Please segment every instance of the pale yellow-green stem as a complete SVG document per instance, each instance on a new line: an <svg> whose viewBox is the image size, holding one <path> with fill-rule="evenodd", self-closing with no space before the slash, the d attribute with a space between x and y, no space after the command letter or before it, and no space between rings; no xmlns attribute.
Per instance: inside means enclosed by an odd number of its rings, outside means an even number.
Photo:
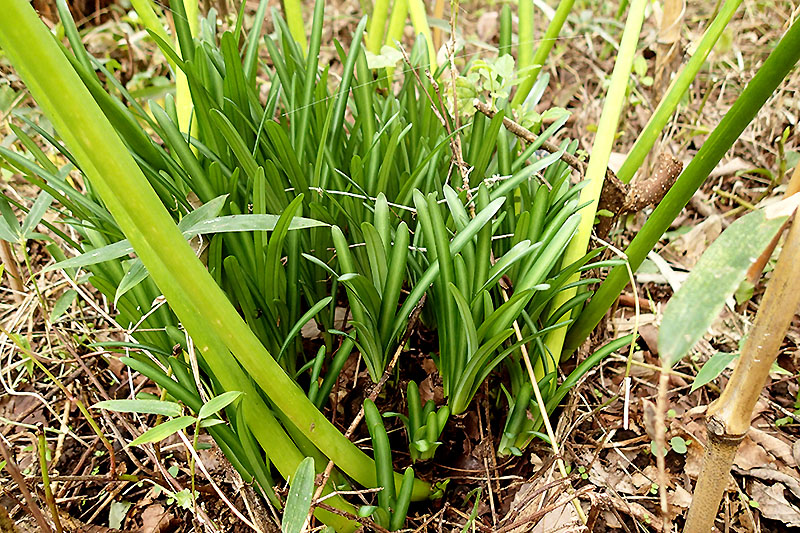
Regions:
<svg viewBox="0 0 800 533"><path fill-rule="evenodd" d="M397 49L397 42L401 42L404 32L409 9L409 0L394 0L390 14L389 23L386 38L386 44Z"/></svg>
<svg viewBox="0 0 800 533"><path fill-rule="evenodd" d="M423 35L426 40L429 54L429 58L432 72L437 69L437 52L434 47L434 43L431 29L427 19L427 11L423 0L408 0L408 7L411 20L416 36Z"/></svg>
<svg viewBox="0 0 800 533"><path fill-rule="evenodd" d="M176 89L176 107L180 131L187 132L190 124L193 105L187 79L185 73L180 69L167 57L168 63L175 77ZM132 6L136 12L145 28L156 34L163 40L168 43L170 39L154 8L151 0L131 0ZM198 23L199 10L197 0L183 0L192 36L196 36L198 29ZM180 56L180 47L176 40L175 52Z"/></svg>
<svg viewBox="0 0 800 533"><path fill-rule="evenodd" d="M519 19L518 26L518 32L517 65L520 70L533 66L533 60L535 43L534 34L534 9L533 0L519 0L518 15Z"/></svg>
<svg viewBox="0 0 800 533"><path fill-rule="evenodd" d="M397 49L397 43L402 41L402 39L408 15L408 4L409 0L394 0L391 11L390 16L386 39L386 44ZM391 66L386 68L388 79L392 79L395 67Z"/></svg>
<svg viewBox="0 0 800 533"><path fill-rule="evenodd" d="M193 135L196 126L192 123L193 103L186 74L180 69L176 67L175 71L176 77L176 98L175 102L179 128L183 132L188 132ZM181 0L183 1L192 37L197 35L199 27L199 11L198 0ZM175 50L181 49L176 40ZM191 125L191 133L189 130Z"/></svg>
<svg viewBox="0 0 800 533"><path fill-rule="evenodd" d="M153 7L152 0L131 0L131 4L134 10L137 14L144 27L157 35L166 42L171 41L160 19L158 14ZM175 68L173 62L167 58L171 68Z"/></svg>
<svg viewBox="0 0 800 533"><path fill-rule="evenodd" d="M581 220L576 234L567 247L563 260L563 265L569 265L583 257L588 247L600 196L621 113L624 105L628 82L644 17L647 0L632 0L618 54L612 74L610 86L605 101L584 179L590 183L581 190L580 197L581 203L589 203L581 211ZM553 365L558 364L567 328L562 327L547 335L545 343L553 358ZM556 293L551 309L555 310L576 295L577 289L573 288ZM542 378L544 367L541 362L537 362L537 377ZM566 283L571 283L578 280L580 274L576 274ZM555 317L557 322L568 319L571 311L564 317Z"/></svg>
<svg viewBox="0 0 800 533"><path fill-rule="evenodd" d="M366 42L368 51L375 54L379 53L384 41L384 36L389 9L389 0L375 0L373 10L370 18Z"/></svg>
<svg viewBox="0 0 800 533"><path fill-rule="evenodd" d="M520 1L519 16L520 20L519 24L518 63L521 79L512 101L512 107L516 108L523 103L529 94L550 52L553 47L572 8L575 0L560 0L552 19L539 43L535 53L533 53L534 40L533 8L532 1L529 6L526 1ZM521 72L524 68L526 72Z"/></svg>
<svg viewBox="0 0 800 533"><path fill-rule="evenodd" d="M284 14L285 19L290 32L293 39L299 44L304 56L308 53L308 44L306 36L302 10L303 4L298 0L283 0Z"/></svg>

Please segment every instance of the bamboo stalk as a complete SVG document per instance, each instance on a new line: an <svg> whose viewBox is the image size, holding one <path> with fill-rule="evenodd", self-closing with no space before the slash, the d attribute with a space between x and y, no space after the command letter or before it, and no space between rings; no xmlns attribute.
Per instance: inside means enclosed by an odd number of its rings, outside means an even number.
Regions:
<svg viewBox="0 0 800 533"><path fill-rule="evenodd" d="M786 225L778 232L770 243L755 262L751 266L747 274L747 281L753 285L757 283L774 251L783 233L789 222L787 221ZM800 191L800 164L798 164L795 169L783 197L787 198Z"/></svg>
<svg viewBox="0 0 800 533"><path fill-rule="evenodd" d="M720 160L800 58L800 20L796 20L787 31L779 43L689 164L625 251L631 266L636 271L650 251ZM580 346L610 308L629 280L626 266L616 266L612 270L570 328L564 346L563 356L567 356Z"/></svg>
<svg viewBox="0 0 800 533"><path fill-rule="evenodd" d="M704 533L711 531L723 493L728 485L729 473L738 447L749 428L753 411L790 324L800 303L800 279L797 275L796 266L800 260L800 225L795 217L756 317L755 321L729 382L718 400L710 405L707 415L708 442L702 470L696 485L694 497L687 518L685 533Z"/></svg>

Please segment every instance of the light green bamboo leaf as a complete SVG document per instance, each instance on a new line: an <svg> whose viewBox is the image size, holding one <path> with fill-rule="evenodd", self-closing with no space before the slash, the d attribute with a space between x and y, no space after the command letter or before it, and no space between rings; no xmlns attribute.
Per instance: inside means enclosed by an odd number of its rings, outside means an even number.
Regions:
<svg viewBox="0 0 800 533"><path fill-rule="evenodd" d="M203 234L255 231L273 231L280 217L279 215L256 214L243 214L241 215L229 215L199 222L184 232L184 236L188 238ZM303 229L328 226L326 223L308 218L295 217L289 226L289 230Z"/></svg>
<svg viewBox="0 0 800 533"><path fill-rule="evenodd" d="M314 486L315 475L313 458L305 457L297 468L290 482L290 487L286 502L281 528L282 533L300 533L304 525L309 513Z"/></svg>
<svg viewBox="0 0 800 533"><path fill-rule="evenodd" d="M0 238L9 242L19 243L21 234L19 224L15 214L4 195L0 195L0 214L2 214L2 218L0 220Z"/></svg>
<svg viewBox="0 0 800 533"><path fill-rule="evenodd" d="M740 355L736 353L717 352L708 359L697 374L690 390L692 392L717 378L730 363Z"/></svg>
<svg viewBox="0 0 800 533"><path fill-rule="evenodd" d="M218 217L224 206L228 195L222 195L207 202L195 209L191 211L179 221L178 228L182 231L186 231L193 227L198 223Z"/></svg>
<svg viewBox="0 0 800 533"><path fill-rule="evenodd" d="M68 289L60 296L53 306L50 316L50 322L55 322L61 317L72 304L77 296L77 292L73 289Z"/></svg>
<svg viewBox="0 0 800 533"><path fill-rule="evenodd" d="M231 215L202 220L182 232L184 237L188 239L203 234L254 231L273 231L280 217L276 215L248 215ZM127 239L114 243L66 260L58 262L43 269L44 272L60 269L89 266L105 261L116 259L133 252L133 248ZM326 223L311 219L299 217L295 217L289 226L290 230L327 226Z"/></svg>
<svg viewBox="0 0 800 533"><path fill-rule="evenodd" d="M238 399L243 393L239 391L228 391L217 396L211 399L206 403L202 407L198 413L198 418L202 420L223 409Z"/></svg>
<svg viewBox="0 0 800 533"><path fill-rule="evenodd" d="M197 422L197 418L190 416L182 416L163 423L148 430L129 444L129 446L136 446L148 443L158 442L191 425Z"/></svg>
<svg viewBox="0 0 800 533"><path fill-rule="evenodd" d="M64 260L48 266L43 269L43 273L55 270L88 266L115 259L124 256L133 252L133 248L127 240L123 240L112 244L87 252L75 257Z"/></svg>
<svg viewBox="0 0 800 533"><path fill-rule="evenodd" d="M672 297L665 310L659 333L658 346L663 363L671 367L687 353L704 334L719 314L728 298L735 292L753 261L759 256L782 226L787 217L767 218L763 211L755 211L734 222L709 246L677 293Z"/></svg>
<svg viewBox="0 0 800 533"><path fill-rule="evenodd" d="M32 232L42 219L46 211L52 203L53 199L47 192L42 191L30 209L27 216L23 222L20 231L22 239L30 239Z"/></svg>
<svg viewBox="0 0 800 533"><path fill-rule="evenodd" d="M154 414L172 417L179 417L182 413L182 406L174 402L158 400L130 399L121 399L117 400L109 400L98 402L91 407L119 412L146 414Z"/></svg>
<svg viewBox="0 0 800 533"><path fill-rule="evenodd" d="M147 270L141 260L137 258L132 261L130 266L118 284L113 303L115 307L122 296L135 287L149 276Z"/></svg>
<svg viewBox="0 0 800 533"><path fill-rule="evenodd" d="M17 243L19 239L15 232L18 231L18 227L16 230L10 226L4 218L0 218L0 239L12 243Z"/></svg>

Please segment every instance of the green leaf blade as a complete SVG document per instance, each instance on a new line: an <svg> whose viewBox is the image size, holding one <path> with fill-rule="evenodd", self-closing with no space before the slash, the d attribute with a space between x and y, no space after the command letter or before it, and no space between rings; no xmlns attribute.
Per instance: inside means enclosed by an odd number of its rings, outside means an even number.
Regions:
<svg viewBox="0 0 800 533"><path fill-rule="evenodd" d="M291 481L283 518L281 526L282 533L300 533L309 513L313 492L315 475L313 458L305 457L297 468Z"/></svg>
<svg viewBox="0 0 800 533"><path fill-rule="evenodd" d="M131 442L128 446L136 446L144 444L158 442L176 433L197 422L196 418L189 416L182 416L163 423L150 429Z"/></svg>
<svg viewBox="0 0 800 533"><path fill-rule="evenodd" d="M118 412L161 415L171 417L179 417L182 413L182 406L178 403L160 400L128 399L121 399L117 400L109 400L98 402L91 407Z"/></svg>
<svg viewBox="0 0 800 533"><path fill-rule="evenodd" d="M757 258L781 227L786 217L767 218L763 211L756 211L737 220L712 243L700 259L690 275L666 307L659 334L659 351L663 362L671 367L687 353L704 334L719 314L728 298L736 291L753 261Z"/></svg>
<svg viewBox="0 0 800 533"><path fill-rule="evenodd" d="M203 406L198 413L198 418L202 420L223 409L238 399L243 393L239 391L229 391L213 398L203 405Z"/></svg>

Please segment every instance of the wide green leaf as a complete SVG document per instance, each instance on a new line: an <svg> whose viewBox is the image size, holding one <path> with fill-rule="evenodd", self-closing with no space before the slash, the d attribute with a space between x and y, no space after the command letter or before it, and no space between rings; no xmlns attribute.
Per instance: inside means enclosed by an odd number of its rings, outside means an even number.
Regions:
<svg viewBox="0 0 800 533"><path fill-rule="evenodd" d="M733 353L717 352L708 359L697 374L690 390L692 392L717 378L722 372L739 354Z"/></svg>
<svg viewBox="0 0 800 533"><path fill-rule="evenodd" d="M181 228L185 238L189 239L198 235L233 232L260 231L272 231L280 219L279 215L263 215L244 214L242 215L231 215L200 220L195 224L185 229ZM48 266L42 272L46 272L59 269L82 267L88 266L122 257L135 251L127 239L125 239ZM304 229L316 227L327 226L325 222L299 217L295 217L290 224L288 230Z"/></svg>
<svg viewBox="0 0 800 533"><path fill-rule="evenodd" d="M704 334L719 314L728 298L736 291L753 261L759 256L782 226L787 217L768 218L764 212L760 210L751 213L734 222L709 246L677 293L672 297L665 310L658 338L659 354L665 364L671 366L678 362Z"/></svg>

